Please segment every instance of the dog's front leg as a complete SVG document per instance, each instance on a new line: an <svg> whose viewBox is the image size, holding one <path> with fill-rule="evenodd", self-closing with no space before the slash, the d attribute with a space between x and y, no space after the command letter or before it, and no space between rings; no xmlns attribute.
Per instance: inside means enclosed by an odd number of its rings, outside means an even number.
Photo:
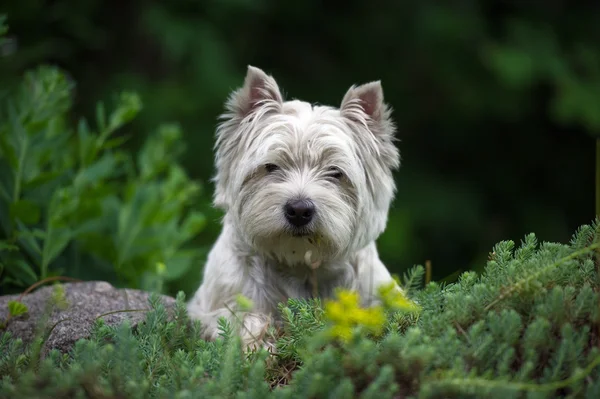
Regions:
<svg viewBox="0 0 600 399"><path fill-rule="evenodd" d="M219 336L219 320L223 318L228 321L230 325L234 327L241 338L244 347L255 348L262 346L268 349L271 347L266 338L267 329L271 325L272 321L271 317L266 314L254 312L243 312L237 311L237 307L235 301L230 301L222 307L211 311L207 311L198 306L192 301L188 306L188 312L191 318L199 320L201 324L202 338L206 340L216 340Z"/></svg>
<svg viewBox="0 0 600 399"><path fill-rule="evenodd" d="M243 263L244 259L238 256L231 248L227 235L222 234L209 254L204 272L203 281L201 285L187 305L188 313L191 318L200 320L201 324L202 338L208 340L214 340L219 337L219 319L224 318L237 330L242 339L244 345L252 347L267 345L265 337L268 328L272 322L271 316L258 294L263 291L256 289L254 281L247 273L248 267ZM253 308L249 310L243 310L239 308L237 301L238 295L246 295L253 303Z"/></svg>
<svg viewBox="0 0 600 399"><path fill-rule="evenodd" d="M380 259L376 248L375 243L371 243L356 254L355 260L358 273L359 285L359 289L364 305L371 306L379 304L380 300L378 292L380 286L392 283L395 284L393 277ZM400 287L396 285L396 289L403 291Z"/></svg>

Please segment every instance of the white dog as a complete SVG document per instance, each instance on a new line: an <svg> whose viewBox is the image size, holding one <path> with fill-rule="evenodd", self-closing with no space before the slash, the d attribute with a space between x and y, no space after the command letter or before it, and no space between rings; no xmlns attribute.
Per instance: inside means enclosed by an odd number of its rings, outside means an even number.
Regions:
<svg viewBox="0 0 600 399"><path fill-rule="evenodd" d="M218 318L225 317L234 325L241 320L244 324L239 331L246 345L262 344L267 327L277 319L277 305L291 297L331 297L336 287L358 290L365 306L373 305L378 285L394 281L378 255L375 240L385 229L389 207L396 190L391 172L400 166L400 155L394 143L395 126L390 117L391 111L384 102L380 81L349 88L339 108L312 105L301 101L284 101L276 81L259 69L249 66L243 87L232 94L226 105L226 111L217 130L215 192L214 204L225 211L222 231L208 257L201 286L188 304L189 316L201 320L204 339L215 339L218 335ZM235 307L240 294L252 300L253 309L240 314Z"/></svg>

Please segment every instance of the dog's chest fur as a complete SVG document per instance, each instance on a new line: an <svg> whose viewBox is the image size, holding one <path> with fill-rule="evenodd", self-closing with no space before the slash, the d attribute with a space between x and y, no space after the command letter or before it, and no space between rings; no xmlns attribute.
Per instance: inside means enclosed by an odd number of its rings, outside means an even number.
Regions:
<svg viewBox="0 0 600 399"><path fill-rule="evenodd" d="M255 305L267 311L276 309L278 303L286 302L288 298L307 298L318 297L322 299L333 297L336 288L357 289L357 275L356 264L350 260L324 263L313 269L306 265L302 264L291 266L258 256L247 257L248 272L247 277L252 280L252 284L246 285L254 287L270 287L260 295L255 292L248 292L249 296L254 298L265 297L265 303L255 303Z"/></svg>

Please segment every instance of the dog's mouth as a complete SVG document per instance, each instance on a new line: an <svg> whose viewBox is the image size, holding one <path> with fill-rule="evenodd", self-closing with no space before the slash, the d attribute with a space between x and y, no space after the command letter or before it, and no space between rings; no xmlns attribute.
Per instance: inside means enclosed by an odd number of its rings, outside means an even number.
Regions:
<svg viewBox="0 0 600 399"><path fill-rule="evenodd" d="M307 231L300 231L294 232L293 231L292 236L296 238L300 238L307 242L309 244L315 246L320 246L323 242L323 236L320 234L314 231L310 230L305 230Z"/></svg>
<svg viewBox="0 0 600 399"><path fill-rule="evenodd" d="M310 232L306 231L294 231L293 233L292 231L292 236L300 238L304 237L308 237L312 234Z"/></svg>
<svg viewBox="0 0 600 399"><path fill-rule="evenodd" d="M312 229L304 227L300 228L294 228L289 230L289 234L293 236L294 237L302 238L303 237L309 237L315 235L315 233Z"/></svg>

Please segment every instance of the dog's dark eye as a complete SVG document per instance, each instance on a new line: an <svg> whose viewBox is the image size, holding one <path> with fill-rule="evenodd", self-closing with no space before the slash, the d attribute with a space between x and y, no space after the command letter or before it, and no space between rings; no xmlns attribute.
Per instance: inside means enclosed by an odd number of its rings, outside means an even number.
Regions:
<svg viewBox="0 0 600 399"><path fill-rule="evenodd" d="M328 176L329 177L339 180L340 179L343 177L343 173L337 168L333 167L329 169Z"/></svg>
<svg viewBox="0 0 600 399"><path fill-rule="evenodd" d="M279 167L278 166L274 164L269 163L265 165L265 168L268 173L271 173L279 169Z"/></svg>

